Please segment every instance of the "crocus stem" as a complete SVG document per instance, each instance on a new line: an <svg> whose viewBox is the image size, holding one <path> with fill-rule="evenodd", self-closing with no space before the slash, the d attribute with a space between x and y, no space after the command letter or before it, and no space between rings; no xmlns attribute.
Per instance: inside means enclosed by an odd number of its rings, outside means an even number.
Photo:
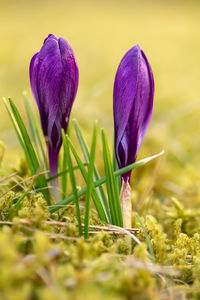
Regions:
<svg viewBox="0 0 200 300"><path fill-rule="evenodd" d="M120 195L120 199L122 211L123 221L123 227L126 228L131 228L132 226L132 219L131 215L132 211L131 196L131 189L128 180L126 181L125 182L123 178L122 181L122 185Z"/></svg>
<svg viewBox="0 0 200 300"><path fill-rule="evenodd" d="M122 177L122 185L120 195L120 199L122 211L123 223L123 227L127 229L131 228L132 226L132 213L131 194L131 189L129 183L129 179L126 179L126 182ZM129 255L131 252L131 238L128 236L127 235L125 239L129 248Z"/></svg>
<svg viewBox="0 0 200 300"><path fill-rule="evenodd" d="M57 174L58 170L58 154L53 152L50 149L48 153L49 155L49 160L50 176L53 176ZM51 194L55 201L56 202L60 201L59 200L58 182L58 178L56 178L51 181Z"/></svg>

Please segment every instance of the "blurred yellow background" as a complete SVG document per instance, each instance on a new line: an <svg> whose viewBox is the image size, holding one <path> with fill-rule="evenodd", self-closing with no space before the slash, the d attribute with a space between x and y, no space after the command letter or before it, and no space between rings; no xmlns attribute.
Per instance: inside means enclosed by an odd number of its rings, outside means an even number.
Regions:
<svg viewBox="0 0 200 300"><path fill-rule="evenodd" d="M140 170L136 180L145 182L137 187L146 193L150 193L153 188L182 197L199 199L200 167L200 74L200 1L134 1L128 0L114 1L21 1L17 1L0 1L0 96L11 97L24 116L22 91L27 90L30 98L33 103L29 82L29 62L34 53L40 49L45 38L50 33L64 37L73 47L79 65L80 79L78 92L72 115L78 119L82 127L87 129L86 134L90 135L90 130L95 119L99 120L100 126L105 128L111 138L112 131L112 94L114 78L119 62L127 50L138 43L147 55L155 77L155 100L153 117L143 145L138 158L155 154L164 148L166 152L165 157L153 164L145 171L148 176L140 176ZM2 102L0 103L0 138L7 146L7 160L13 157L12 152L18 148L18 142Z"/></svg>

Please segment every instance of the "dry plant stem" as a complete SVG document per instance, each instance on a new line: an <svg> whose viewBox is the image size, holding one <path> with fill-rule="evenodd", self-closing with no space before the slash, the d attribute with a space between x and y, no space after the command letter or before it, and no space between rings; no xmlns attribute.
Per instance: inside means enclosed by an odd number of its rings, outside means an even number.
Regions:
<svg viewBox="0 0 200 300"><path fill-rule="evenodd" d="M128 180L126 183L122 178L122 185L120 195L120 201L122 210L123 222L123 227L126 228L131 228L132 226L132 219L131 215L132 211L131 196L131 190Z"/></svg>
<svg viewBox="0 0 200 300"><path fill-rule="evenodd" d="M15 172L11 174L0 179L0 183L1 183L7 180L16 175L17 175L17 172Z"/></svg>
<svg viewBox="0 0 200 300"><path fill-rule="evenodd" d="M2 194L1 193L0 198L7 194L8 192L12 190L16 187L23 183L28 182L26 181L32 180L37 177L38 177L38 175L44 174L48 171L43 171L45 172L40 172L32 176L22 180L18 182L7 190ZM12 174L6 178L11 177L12 177L11 175L15 176L14 172L13 174Z"/></svg>
<svg viewBox="0 0 200 300"><path fill-rule="evenodd" d="M97 231L92 231L90 232L94 234L99 233L102 231L106 232L109 234L114 234L118 235L122 234L123 235L128 234L124 232L131 232L129 233L135 234L139 233L140 230L137 228L131 228L123 229L119 227L111 225L108 226L110 227L104 226L94 225L90 225L89 227L90 229L94 229ZM65 228L69 226L69 223L56 221L44 221L41 223L53 226L64 227L66 227ZM19 219L19 222L23 225L31 225L35 223L35 220L31 219ZM0 221L0 225L11 225L11 227L14 223L10 221ZM82 224L83 229L84 228L84 224Z"/></svg>

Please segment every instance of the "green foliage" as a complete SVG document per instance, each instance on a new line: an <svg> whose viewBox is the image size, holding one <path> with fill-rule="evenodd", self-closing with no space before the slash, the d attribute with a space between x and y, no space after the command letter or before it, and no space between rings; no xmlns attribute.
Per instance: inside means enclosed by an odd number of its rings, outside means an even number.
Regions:
<svg viewBox="0 0 200 300"><path fill-rule="evenodd" d="M84 235L87 240L89 237L89 226L90 218L91 200L92 190L94 189L93 184L93 183L94 163L96 150L97 136L97 129L98 131L97 123L95 123L93 132L91 148L90 155L89 163L88 168L87 187L86 195L85 212L85 216L84 223L85 221L84 231L85 231Z"/></svg>
<svg viewBox="0 0 200 300"><path fill-rule="evenodd" d="M48 170L48 166L47 159L46 157L44 148L40 137L39 130L37 124L37 120L36 120L34 112L31 106L30 101L27 96L27 94L24 94L24 98L25 106L28 118L32 136L34 142L37 149L37 153L40 159L40 163L45 165L45 169Z"/></svg>
<svg viewBox="0 0 200 300"><path fill-rule="evenodd" d="M15 105L12 101L13 100L9 99L9 104L5 101L6 108L18 137L18 139L24 151L25 156L27 160L27 162L31 171L32 175L36 175L39 172L41 172L40 167L40 165L36 154L27 131L22 119ZM49 192L47 186L46 180L44 174L39 174L37 180L36 188L42 189L42 192L44 195L48 204L50 204L50 199Z"/></svg>
<svg viewBox="0 0 200 300"><path fill-rule="evenodd" d="M71 142L65 135L64 131L62 132L63 146L63 154L62 167L62 171L51 178L48 178L48 181L56 180L56 184L55 188L59 188L57 177L61 177L62 197L64 196L65 199L57 203L57 207L50 208L51 213L74 200L75 202L80 235L82 235L82 227L79 203L79 197L86 193L84 226L85 238L89 238L90 209L91 205L91 197L93 198L97 211L100 217L104 222L123 227L122 211L119 198L120 188L121 185L119 175L122 170L118 170L115 155L113 152L113 165L106 135L104 130L102 130L102 141L105 178L100 178L94 162L95 158L97 135L97 126L95 123L90 154L81 131L77 122L74 119L74 126L78 140L88 167L88 173L86 170L83 163ZM31 183L10 209L7 216L9 218L14 216L19 209L24 199L35 185L37 190L41 190L49 206L51 204L47 181L44 175L40 173L42 162L47 170L47 162L34 115L34 114L26 96L25 103L27 114L34 143L37 150L37 155L30 139L29 135L18 111L11 99L9 99L9 106L5 99L6 108L18 137L20 143L23 149L29 167L33 176ZM70 151L69 145L77 162L79 168L87 185L86 188L81 190L78 195ZM67 189L67 172L69 172L70 179L72 187L72 196L65 198ZM130 167L130 170L150 160L158 155L152 157L123 168L126 172ZM103 188L101 185L105 179L108 197L108 202ZM149 241L149 250L154 258L152 248ZM98 180L93 182L94 178Z"/></svg>
<svg viewBox="0 0 200 300"><path fill-rule="evenodd" d="M89 163L90 158L89 151L87 145L80 128L78 123L74 118L73 122L77 137L83 153L86 163ZM103 188L100 184L96 189L99 196L99 200L105 212L107 221L110 219L109 216L109 212L108 205L105 193ZM94 179L95 181L100 179L100 177L97 169L95 165L94 168Z"/></svg>
<svg viewBox="0 0 200 300"><path fill-rule="evenodd" d="M92 197L98 213L101 220L105 222L109 223L108 211L107 210L105 204L104 206L104 202L102 202L96 189L93 186L92 191ZM87 171L78 154L70 139L68 138L69 145L72 152L76 160L79 167L81 173L87 185L88 178L88 175Z"/></svg>
<svg viewBox="0 0 200 300"><path fill-rule="evenodd" d="M62 131L62 136L64 149L64 153L65 155L67 164L69 168L69 173L72 187L74 198L75 196L75 200L76 210L77 218L79 226L79 232L81 236L82 234L82 228L80 212L79 201L77 191L76 183L73 169L71 157L69 147L68 142L65 135L64 131Z"/></svg>
<svg viewBox="0 0 200 300"><path fill-rule="evenodd" d="M103 150L104 166L106 178L106 185L107 189L110 212L112 220L112 224L123 227L123 223L121 207L119 198L119 194L116 183L115 176L112 163L111 162L111 157L108 144L106 135L104 130L102 130L102 142Z"/></svg>

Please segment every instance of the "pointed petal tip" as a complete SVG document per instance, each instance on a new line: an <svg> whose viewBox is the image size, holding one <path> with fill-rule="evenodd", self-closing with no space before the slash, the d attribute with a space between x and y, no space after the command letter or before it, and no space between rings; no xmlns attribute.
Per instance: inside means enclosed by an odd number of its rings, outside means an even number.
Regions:
<svg viewBox="0 0 200 300"><path fill-rule="evenodd" d="M45 39L44 41L44 45L48 40L53 39L57 41L58 39L55 35L50 33Z"/></svg>

